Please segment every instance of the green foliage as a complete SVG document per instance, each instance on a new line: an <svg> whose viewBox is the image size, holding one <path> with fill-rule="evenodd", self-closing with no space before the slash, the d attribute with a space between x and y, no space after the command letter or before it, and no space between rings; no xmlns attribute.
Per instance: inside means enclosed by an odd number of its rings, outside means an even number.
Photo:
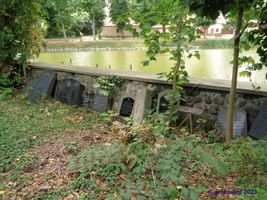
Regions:
<svg viewBox="0 0 267 200"><path fill-rule="evenodd" d="M34 148L46 141L50 141L54 137L61 135L66 129L70 130L91 129L93 125L95 126L102 123L107 123L107 120L98 118L92 113L85 118L85 120L75 122L67 121L66 119L74 117L75 120L76 109L72 107L68 107L58 102L45 101L39 104L35 104L34 106L22 97L18 96L13 100L0 100L0 176L0 183L2 179L11 180L17 180L24 168L36 160L36 155L29 150ZM78 151L79 145L73 142L67 143L67 148L70 152L75 153Z"/></svg>
<svg viewBox="0 0 267 200"><path fill-rule="evenodd" d="M0 76L0 99L8 99L14 96L16 91L14 88L18 87L22 82L22 80L23 80L21 76L15 72L11 73L1 73Z"/></svg>
<svg viewBox="0 0 267 200"><path fill-rule="evenodd" d="M228 189L224 182L230 179L232 186L244 189L256 189L258 194L251 196L241 196L244 198L265 199L266 195L267 141L262 139L257 141L247 138L237 139L225 144L219 143L216 139L216 132L203 133L203 121L199 121L199 126L195 133L191 135L176 132L167 122L170 119L160 115L151 115L144 123L138 126L132 126L131 122L124 122L121 127L127 137L127 141L123 142L119 136L118 142L115 138L112 143L104 143L82 149L78 141L66 142L66 149L75 156L71 158L69 166L73 173L77 172L65 186L43 193L39 193L33 198L42 199L62 198L74 193L79 195L79 199L128 199L132 198L141 199L178 199L182 197L186 199L199 199L199 193L206 193L211 186ZM32 105L19 97L6 101L0 100L0 191L8 190L5 181L19 182L22 187L32 184L22 176L25 167L36 161L41 143L66 137L67 132L73 132L89 130L97 132L104 125L111 126L112 118L116 116L114 113L101 115L94 114L89 111L75 108L52 101ZM75 121L77 114L82 114L85 118L81 121ZM44 177L46 181L50 177Z"/></svg>
<svg viewBox="0 0 267 200"><path fill-rule="evenodd" d="M79 144L77 142L73 141L72 141L68 143L67 146L68 151L72 153L76 153L79 148Z"/></svg>
<svg viewBox="0 0 267 200"><path fill-rule="evenodd" d="M126 26L125 18L126 20L128 18L126 17L128 14L130 9L129 8L129 4L128 0L111 0L110 5L110 17L111 17L113 22L114 22L118 27L122 32L125 28Z"/></svg>
<svg viewBox="0 0 267 200"><path fill-rule="evenodd" d="M156 55L161 54L170 53L172 58L169 58L175 62L174 66L169 74L165 74L171 83L174 92L179 92L179 85L183 84L187 82L187 77L185 58L186 53L188 53L188 58L194 56L199 57L199 53L189 53L189 44L193 41L198 38L201 31L196 26L197 19L192 14L189 9L190 5L190 1L177 0L173 1L167 0L166 1L156 0L152 1L136 1L131 4L131 13L126 17L133 19L139 26L140 30L137 34L135 29L131 28L134 33L144 37L144 42L148 49L146 53L149 59L149 60L143 62L144 66L149 65L149 61L156 61ZM162 30L152 28L156 25L162 25ZM171 99L171 104L172 110L175 99ZM127 25L131 27L132 23ZM168 47L173 45L173 48Z"/></svg>
<svg viewBox="0 0 267 200"><path fill-rule="evenodd" d="M122 85L123 81L124 80L119 77L115 76L100 76L99 78L98 76L98 81L94 86L99 89L100 93L107 96L112 95L115 93L118 88Z"/></svg>
<svg viewBox="0 0 267 200"><path fill-rule="evenodd" d="M78 1L66 0L59 0L55 1L49 0L45 0L47 1L42 1L42 6L45 18L46 18L47 26L47 37L55 37L62 36L73 35L73 29L76 31L74 26L81 26L80 23L82 20L77 19L77 18L75 14L80 14L80 17L83 18L83 13L79 12L78 8ZM64 26L64 31L63 29Z"/></svg>
<svg viewBox="0 0 267 200"><path fill-rule="evenodd" d="M103 25L103 21L105 17L104 10L105 5L105 1L103 0L81 0L81 7L84 11L88 13L92 24L92 29L94 29L93 25L94 26L95 24L96 31L100 32Z"/></svg>
<svg viewBox="0 0 267 200"><path fill-rule="evenodd" d="M0 11L0 28L1 26L0 35L0 74L3 69L11 66L17 70L21 66L26 64L29 59L33 58L39 54L42 43L43 30L42 25L43 21L41 17L41 8L39 0L31 1L33 0L27 0L23 1L19 0L14 0L10 1L2 1Z"/></svg>
<svg viewBox="0 0 267 200"><path fill-rule="evenodd" d="M265 199L267 194L266 192L267 176L266 178L267 170L267 140L260 140L256 141L249 138L242 138L244 139L234 140L230 144L226 145L226 149L224 153L225 159L231 166L231 172L237 172L239 176L238 180L238 184L243 188L249 188L257 190L257 193L254 198L257 199ZM249 198L248 196L244 198Z"/></svg>
<svg viewBox="0 0 267 200"><path fill-rule="evenodd" d="M157 137L158 134L142 133L142 129L135 128L133 133L134 137L128 144L122 144L115 142L109 146L101 145L85 149L72 159L70 161L70 170L77 170L76 179L73 183L73 189L87 191L96 198L98 194L106 195L106 199L114 199L116 193L116 199L130 199L135 196L138 199L174 199L182 196L187 199L197 199L198 193L206 191L206 188L196 188L187 185L186 181L183 177L183 172L190 170L202 171L202 165L206 164L210 166L214 173L225 174L226 167L221 160L213 157L213 151L208 152L199 146L200 141L194 136L187 137L183 139L176 138L172 140L165 141L162 133ZM157 125L152 132L157 133L158 126ZM158 144L157 138L162 142ZM188 164L193 162L195 165Z"/></svg>

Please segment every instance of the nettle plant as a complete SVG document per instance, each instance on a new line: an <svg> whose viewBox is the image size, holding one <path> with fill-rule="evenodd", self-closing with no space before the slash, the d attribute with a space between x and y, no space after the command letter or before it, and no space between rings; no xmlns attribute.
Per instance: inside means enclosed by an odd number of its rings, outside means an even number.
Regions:
<svg viewBox="0 0 267 200"><path fill-rule="evenodd" d="M123 79L117 76L100 76L99 78L98 76L97 83L93 86L98 89L101 94L107 96L113 96L117 90L122 84L123 83Z"/></svg>

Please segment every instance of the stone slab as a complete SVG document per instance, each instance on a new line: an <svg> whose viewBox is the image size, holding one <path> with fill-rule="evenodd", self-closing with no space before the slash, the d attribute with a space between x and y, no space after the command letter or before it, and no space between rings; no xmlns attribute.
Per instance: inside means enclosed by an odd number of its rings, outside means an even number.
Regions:
<svg viewBox="0 0 267 200"><path fill-rule="evenodd" d="M55 98L59 100L60 102L65 103L69 105L81 105L82 101L82 94L84 90L84 86L77 80L73 79L62 79L64 80L60 80L57 85L55 94Z"/></svg>
<svg viewBox="0 0 267 200"><path fill-rule="evenodd" d="M99 112L106 112L109 106L109 97L104 95L100 93L95 93L94 102L92 108L94 111Z"/></svg>
<svg viewBox="0 0 267 200"><path fill-rule="evenodd" d="M249 135L254 138L259 139L263 139L261 138L267 137L267 100L265 100L262 104L256 118L253 123L251 129L249 131Z"/></svg>
<svg viewBox="0 0 267 200"><path fill-rule="evenodd" d="M233 127L233 137L247 136L247 113L244 109L240 108L235 108L234 118ZM226 135L227 119L227 109L223 109L219 111L218 116L218 124L219 132L223 135L225 136Z"/></svg>
<svg viewBox="0 0 267 200"><path fill-rule="evenodd" d="M40 97L45 96L50 96L52 92L55 83L56 77L55 72L51 70L44 70L38 77L34 83L35 83L34 87L33 88L29 93L28 99L32 102L36 102Z"/></svg>
<svg viewBox="0 0 267 200"><path fill-rule="evenodd" d="M136 82L126 82L122 88L118 92L114 97L114 100L112 110L122 115L126 114L126 116L129 116L130 110L132 107L132 111L130 117L132 117L134 124L138 124L142 122L145 115L146 115L146 111L150 111L151 110L152 98L152 93L153 87L152 89L151 85L146 85L142 83ZM123 104L125 99L131 99L135 101L130 104L129 101L126 105L128 110L128 113L122 113L122 108L124 109L125 108Z"/></svg>
<svg viewBox="0 0 267 200"><path fill-rule="evenodd" d="M38 80L34 79L28 79L24 85L20 92L23 94L26 94L24 93L29 94L31 92L36 84L36 81Z"/></svg>

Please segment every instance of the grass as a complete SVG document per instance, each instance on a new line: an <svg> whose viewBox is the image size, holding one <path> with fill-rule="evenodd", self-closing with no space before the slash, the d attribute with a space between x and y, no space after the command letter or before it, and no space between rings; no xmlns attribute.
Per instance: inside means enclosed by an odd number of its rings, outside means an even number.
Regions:
<svg viewBox="0 0 267 200"><path fill-rule="evenodd" d="M167 128L165 120L160 120L160 116L150 116L141 126L131 126L131 120L122 119L113 113L96 114L89 110L65 105L53 100L45 101L33 104L18 96L10 100L0 100L0 198L9 199L106 199L195 199L223 198L242 199L267 199L267 157L266 153L267 140L254 141L248 138L234 140L227 144L218 141L218 137L214 131L207 133L199 129L191 136L186 126L179 130ZM211 195L206 191L241 190L249 192L257 192L257 194L229 195Z"/></svg>
<svg viewBox="0 0 267 200"><path fill-rule="evenodd" d="M53 40L46 40L46 47L47 49L68 48L145 48L143 39L109 39L93 41L85 41L81 42L80 39L73 39L65 40L61 39L57 39ZM228 39L199 39L191 43L191 45L198 48L212 49L217 48L232 48L233 46L233 41Z"/></svg>

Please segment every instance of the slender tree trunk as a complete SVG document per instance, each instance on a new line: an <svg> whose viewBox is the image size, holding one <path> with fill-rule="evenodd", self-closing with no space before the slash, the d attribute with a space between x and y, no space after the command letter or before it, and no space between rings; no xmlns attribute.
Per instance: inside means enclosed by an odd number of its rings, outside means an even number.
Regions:
<svg viewBox="0 0 267 200"><path fill-rule="evenodd" d="M3 67L3 63L1 61L0 63L0 73L2 73Z"/></svg>
<svg viewBox="0 0 267 200"><path fill-rule="evenodd" d="M206 33L207 27L204 27L204 39L206 39Z"/></svg>
<svg viewBox="0 0 267 200"><path fill-rule="evenodd" d="M179 35L181 31L180 22L181 24L180 20L177 25L176 31L177 37L176 35L177 39L177 43L176 47L177 53L177 58L174 71L173 74L173 84L172 82L173 97L171 103L171 110L173 110L175 106L175 101L176 101L175 97L177 92L177 78L178 72L180 68L181 62L181 45L179 40L180 36Z"/></svg>
<svg viewBox="0 0 267 200"><path fill-rule="evenodd" d="M166 33L166 25L164 24L163 23L162 28L163 33Z"/></svg>
<svg viewBox="0 0 267 200"><path fill-rule="evenodd" d="M120 29L121 34L121 38L125 39L123 38L125 38L124 32L124 29Z"/></svg>
<svg viewBox="0 0 267 200"><path fill-rule="evenodd" d="M26 80L27 76L27 66L25 65L22 66L23 74L23 76Z"/></svg>
<svg viewBox="0 0 267 200"><path fill-rule="evenodd" d="M93 40L96 40L96 34L95 21L95 17L93 14L92 24L93 38Z"/></svg>
<svg viewBox="0 0 267 200"><path fill-rule="evenodd" d="M65 22L61 21L62 30L64 37L65 41L67 39L67 35L66 35L64 23Z"/></svg>
<svg viewBox="0 0 267 200"><path fill-rule="evenodd" d="M233 122L234 116L235 100L236 88L237 84L238 70L238 62L240 49L240 45L241 29L243 18L244 8L241 6L239 9L237 21L236 28L234 43L234 59L233 64L232 79L230 92L229 99L227 117L227 121L226 138L226 142L230 141L233 137Z"/></svg>

